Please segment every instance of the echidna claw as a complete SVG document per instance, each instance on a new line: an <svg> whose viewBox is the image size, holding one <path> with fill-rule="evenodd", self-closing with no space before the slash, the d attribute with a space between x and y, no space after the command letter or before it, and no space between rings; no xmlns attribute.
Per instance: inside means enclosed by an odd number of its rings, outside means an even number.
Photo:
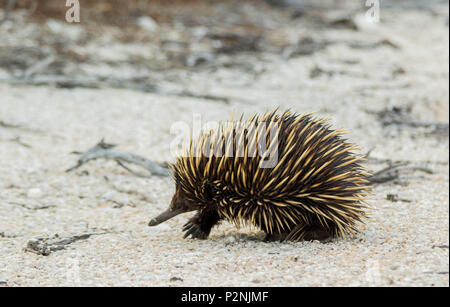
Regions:
<svg viewBox="0 0 450 307"><path fill-rule="evenodd" d="M206 239L208 235L204 232L201 230L200 226L192 223L193 222L187 222L183 227L183 231L185 231L184 238L188 238L190 236L195 239Z"/></svg>
<svg viewBox="0 0 450 307"><path fill-rule="evenodd" d="M189 220L187 223L183 225L183 231L185 231L193 226L193 225Z"/></svg>

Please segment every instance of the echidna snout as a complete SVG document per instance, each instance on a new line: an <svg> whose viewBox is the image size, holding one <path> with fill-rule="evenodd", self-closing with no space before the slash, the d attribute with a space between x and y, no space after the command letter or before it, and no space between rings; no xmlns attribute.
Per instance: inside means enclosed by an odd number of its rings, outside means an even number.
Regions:
<svg viewBox="0 0 450 307"><path fill-rule="evenodd" d="M210 131L195 139L191 139L187 151L183 156L179 156L171 167L176 186L176 191L168 210L152 220L148 225L153 226L182 213L196 210L196 214L184 225L185 237L206 239L212 228L222 220L228 220L238 226L242 224L253 225L265 231L269 240L326 240L333 237L344 237L349 234L355 234L366 216L364 197L369 193L368 179L370 175L360 163L365 159L353 152L359 148L342 137L343 131L334 130L322 119L315 118L310 114L300 116L289 112L277 116L276 111L259 116L255 115L246 121L232 124L222 124L217 131ZM276 150L277 162L271 167L261 167L267 155L271 156ZM272 140L271 129L276 127L276 138ZM259 153L261 142L267 150Z"/></svg>
<svg viewBox="0 0 450 307"><path fill-rule="evenodd" d="M183 198L180 194L179 188L177 187L169 208L156 217L151 220L148 225L151 226L156 226L180 214L185 213L196 210L196 204L191 204Z"/></svg>
<svg viewBox="0 0 450 307"><path fill-rule="evenodd" d="M173 210L170 208L168 209L156 217L151 220L148 225L151 226L156 226L182 213L186 213L184 211L180 210Z"/></svg>

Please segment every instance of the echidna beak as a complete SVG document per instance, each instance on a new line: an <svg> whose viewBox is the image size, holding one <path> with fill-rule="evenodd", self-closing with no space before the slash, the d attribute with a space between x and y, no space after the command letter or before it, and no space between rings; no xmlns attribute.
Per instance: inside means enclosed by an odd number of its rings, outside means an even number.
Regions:
<svg viewBox="0 0 450 307"><path fill-rule="evenodd" d="M162 213L158 216L154 218L150 221L148 225L151 226L155 226L160 224L174 217L175 216L185 212L184 210L172 210L170 207L169 209Z"/></svg>

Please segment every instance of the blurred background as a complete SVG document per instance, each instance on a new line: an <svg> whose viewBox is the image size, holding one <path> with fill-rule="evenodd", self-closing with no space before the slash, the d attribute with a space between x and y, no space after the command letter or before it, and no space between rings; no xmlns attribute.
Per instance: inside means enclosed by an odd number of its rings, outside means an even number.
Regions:
<svg viewBox="0 0 450 307"><path fill-rule="evenodd" d="M336 118L338 124L351 128L365 127L372 133L381 127L384 135L395 135L405 127L422 128L425 132L412 129L410 133L448 134L448 50L448 1L425 1L420 0L350 1L324 0L317 1L295 0L161 0L67 1L49 0L2 0L0 8L0 89L3 93L4 112L0 120L8 121L6 110L10 110L13 122L31 122L30 117L14 120L14 116L33 114L33 107L46 110L46 121L54 122L64 105L73 125L78 121L78 112L95 117L104 114L109 124L81 128L90 139L122 133L152 154L160 155L160 150L152 152L153 145L162 139L148 133L149 126L160 127L158 134L169 132L170 124L178 120L191 121L192 113L200 110L210 119L218 120L243 112L266 111L277 106L301 112L313 110ZM17 91L35 101L32 105L28 98L18 99L27 112L13 112L9 105L15 105ZM145 112L140 104L142 100L152 101L153 112ZM63 98L44 99L49 93L65 96L66 104L55 102ZM122 115L114 121L105 114L115 110ZM107 108L123 94L118 108ZM79 101L86 94L93 104ZM135 106L122 113L120 105ZM130 112L133 108L141 110L137 118ZM164 151L169 146L165 140ZM373 120L376 126L369 128Z"/></svg>
<svg viewBox="0 0 450 307"><path fill-rule="evenodd" d="M67 23L66 15L71 8L62 0L2 0L0 8L0 82L39 85L50 85L64 88L87 87L129 88L145 92L161 92L184 96L188 95L209 96L205 90L193 93L185 86L180 86L179 73L194 73L224 71L238 71L257 79L268 69L264 63L273 59L281 59L288 63L290 59L302 57L315 59L316 53L333 52L346 66L358 66L358 60L350 55L348 60L339 55L343 45L355 52L371 54L377 51L400 51L402 44L402 32L395 33L382 25L384 21L393 21L408 16L412 19L420 13L439 20L442 28L448 27L448 1L394 0L381 1L293 0L159 0L144 0L78 1L80 22ZM346 75L344 71L314 65L309 72L309 79ZM406 69L400 61L390 64L393 78L401 76ZM378 15L370 19L370 13ZM423 45L424 50L432 46ZM409 27L404 23L405 31Z"/></svg>

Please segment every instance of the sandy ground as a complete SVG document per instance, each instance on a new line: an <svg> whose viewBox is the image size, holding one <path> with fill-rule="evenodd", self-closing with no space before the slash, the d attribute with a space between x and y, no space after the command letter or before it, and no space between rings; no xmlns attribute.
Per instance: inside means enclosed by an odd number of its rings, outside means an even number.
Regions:
<svg viewBox="0 0 450 307"><path fill-rule="evenodd" d="M413 10L407 12L391 10L382 13L382 22L374 27L362 28L359 32L326 30L321 33L322 37L336 40L357 39L364 42L391 41L398 47L384 45L374 48L351 48L345 43L336 43L310 56L287 59L271 54L254 59L249 55L239 55L259 71L257 77L238 69L225 67L210 71L172 72L173 85L201 93L229 97L229 103L122 89L65 89L0 84L0 147L0 286L340 286L449 286L449 137L434 134L428 128L395 126L384 127L375 113L393 108L410 107L409 114L416 121L448 124L449 92L448 5L439 13ZM214 229L209 239L202 241L182 238L181 228L189 215L179 216L155 228L147 227L148 220L167 207L175 187L170 178L137 178L113 162L95 161L70 174L64 171L77 161L69 152L86 150L104 137L108 142L120 144L120 148L158 161L173 160L169 147L175 136L170 133L171 125L180 121L192 125L193 114L201 114L203 121L226 120L241 113L264 112L277 106L298 112L317 111L319 116L331 116L333 125L353 130L349 137L366 151L373 149L368 167L376 171L386 166L378 160L405 161L432 169L434 173L411 172L404 174L401 180L375 186L370 204L375 210L358 236L331 242L267 243L262 241L262 234L255 230L239 229L226 223ZM104 233L80 240L45 257L23 250L32 238L58 235L62 238L91 233ZM311 79L311 71L316 67L328 72ZM296 26L288 23L283 30L294 32ZM388 194L397 195L400 200L395 202L387 199Z"/></svg>

